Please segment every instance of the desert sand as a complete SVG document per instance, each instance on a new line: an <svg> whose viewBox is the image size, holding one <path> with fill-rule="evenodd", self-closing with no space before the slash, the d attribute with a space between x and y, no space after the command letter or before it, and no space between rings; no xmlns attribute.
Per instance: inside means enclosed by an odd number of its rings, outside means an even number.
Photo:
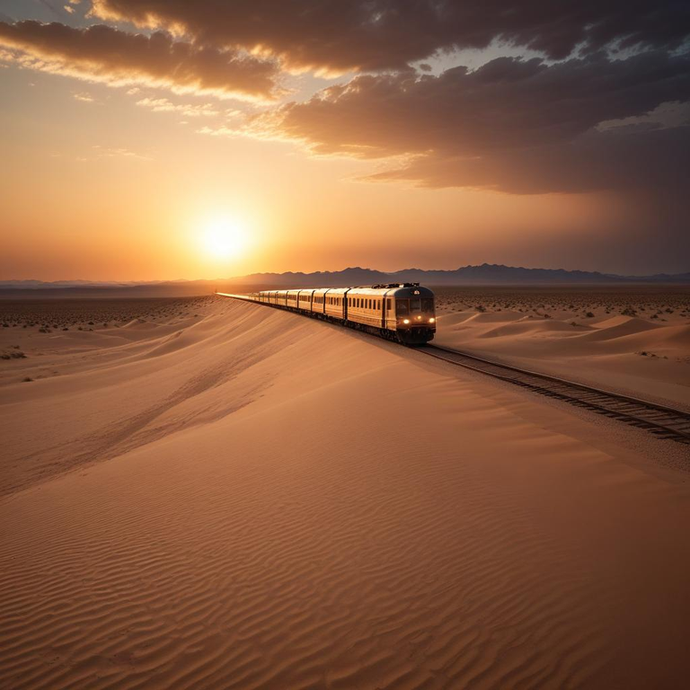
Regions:
<svg viewBox="0 0 690 690"><path fill-rule="evenodd" d="M441 288L437 291L439 310L438 344L484 355L497 360L683 409L690 410L690 288L632 286L628 287L498 288Z"/></svg>
<svg viewBox="0 0 690 690"><path fill-rule="evenodd" d="M27 328L17 319L0 330L0 392L2 455L0 491L0 686L10 688L245 688L680 688L689 678L690 477L686 447L422 356L390 343L259 305L205 297L165 305L117 305L91 319L87 308L67 319L33 317ZM459 324L476 321L475 341L498 344L503 336L481 337L491 329L517 327L514 343L533 337L519 317L488 323L475 313L447 311L440 326L462 343ZM598 315L593 323L573 331L591 347L609 347L593 335L631 328ZM675 335L644 346L669 358ZM687 324L670 325L681 343L687 343ZM663 397L680 397L681 393L664 382Z"/></svg>

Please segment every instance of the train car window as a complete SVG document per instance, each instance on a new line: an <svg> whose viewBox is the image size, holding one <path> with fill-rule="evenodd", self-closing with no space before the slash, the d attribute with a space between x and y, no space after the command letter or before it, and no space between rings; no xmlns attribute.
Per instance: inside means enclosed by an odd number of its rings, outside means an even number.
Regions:
<svg viewBox="0 0 690 690"><path fill-rule="evenodd" d="M386 309L389 310L391 309L391 300L392 299L388 298L386 300Z"/></svg>
<svg viewBox="0 0 690 690"><path fill-rule="evenodd" d="M414 312L415 311L421 311L421 299L419 298L414 298L410 299L410 310Z"/></svg>
<svg viewBox="0 0 690 690"><path fill-rule="evenodd" d="M409 300L405 299L396 299L396 315L405 315L409 314Z"/></svg>

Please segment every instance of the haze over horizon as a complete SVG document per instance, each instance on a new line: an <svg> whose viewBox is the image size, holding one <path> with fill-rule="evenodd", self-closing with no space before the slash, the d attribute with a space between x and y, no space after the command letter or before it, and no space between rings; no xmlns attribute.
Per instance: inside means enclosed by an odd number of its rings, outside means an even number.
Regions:
<svg viewBox="0 0 690 690"><path fill-rule="evenodd" d="M690 271L688 219L690 140L690 21L686 4L675 0L633 6L620 1L553 4L542 0L469 3L316 2L309 0L224 3L142 0L0 0L0 79L3 164L0 171L3 244L0 279L138 281L211 278L265 272L338 270L345 266L373 266L385 272L408 266L440 270L487 263L634 275Z"/></svg>
<svg viewBox="0 0 690 690"><path fill-rule="evenodd" d="M554 283L563 282L563 278L571 278L573 282L587 282L591 276L630 282L637 278L642 282L647 278L661 279L668 283L677 277L684 283L690 276L690 272L670 274L637 274L625 275L612 273L584 271L579 269L567 270L563 268L511 266L485 263L478 265L461 266L454 269L423 269L412 266L385 272L374 267L351 266L331 271L307 271L257 272L245 275L221 275L199 278L177 278L158 280L106 280L75 278L67 278L51 281L44 281L35 278L21 279L0 279L0 288L42 286L69 287L82 285L87 286L142 286L160 284L191 283L211 283L216 282L228 284L235 282L260 285L262 278L280 277L284 279L302 276L309 280L305 287L311 287L314 277L322 274L339 278L338 284L347 284L342 280L365 284L369 276L372 283L384 282L388 276L393 282L425 279L419 273L428 274L434 284L485 284L487 280L491 283L502 284L519 275L518 282L529 284L531 274L540 274L536 282ZM296 278L283 283L292 287L302 285ZM439 274L446 274L439 283ZM454 283L453 276L461 277Z"/></svg>

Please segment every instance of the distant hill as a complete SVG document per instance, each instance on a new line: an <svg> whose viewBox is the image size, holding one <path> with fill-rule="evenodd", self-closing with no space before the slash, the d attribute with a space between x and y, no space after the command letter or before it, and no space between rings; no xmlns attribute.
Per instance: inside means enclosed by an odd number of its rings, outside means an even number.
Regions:
<svg viewBox="0 0 690 690"><path fill-rule="evenodd" d="M208 294L216 290L330 286L370 285L380 283L417 282L433 286L494 285L597 285L634 284L690 284L690 273L670 275L626 276L583 271L558 269L538 269L489 264L467 266L452 270L427 270L411 268L389 273L354 266L337 272L312 272L260 273L227 279L188 281L123 282L67 281L46 282L35 280L18 280L0 281L0 296L5 298L39 296L44 297L128 297L181 296Z"/></svg>
<svg viewBox="0 0 690 690"><path fill-rule="evenodd" d="M418 282L430 285L449 285L566 284L656 283L690 283L690 273L672 275L660 274L648 276L624 276L583 271L569 271L562 269L534 269L491 264L484 264L477 266L467 266L452 270L428 270L412 268L389 273L357 267L349 268L336 272L296 273L261 273L233 279L235 283L247 285L262 284L270 284L278 286L295 286L302 285L306 287L318 285L333 286L362 285L391 282Z"/></svg>

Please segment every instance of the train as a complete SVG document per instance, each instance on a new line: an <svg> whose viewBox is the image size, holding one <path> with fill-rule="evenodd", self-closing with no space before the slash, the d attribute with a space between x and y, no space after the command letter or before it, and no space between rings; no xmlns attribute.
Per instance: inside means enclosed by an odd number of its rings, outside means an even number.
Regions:
<svg viewBox="0 0 690 690"><path fill-rule="evenodd" d="M397 283L393 284L380 284L367 287L317 288L262 291L245 295L228 295L312 316L374 334L410 347L423 345L433 339L436 331L435 297L433 291L416 283Z"/></svg>

